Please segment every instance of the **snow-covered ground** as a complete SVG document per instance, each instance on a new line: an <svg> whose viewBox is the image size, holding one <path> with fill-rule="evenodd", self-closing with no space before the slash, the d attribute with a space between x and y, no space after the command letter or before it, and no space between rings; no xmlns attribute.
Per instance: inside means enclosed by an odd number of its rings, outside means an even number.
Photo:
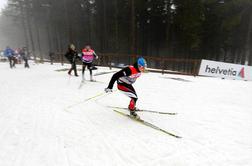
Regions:
<svg viewBox="0 0 252 166"><path fill-rule="evenodd" d="M134 85L139 97L137 108L179 113L175 115L163 115L148 113L138 113L142 118L160 127L183 137L181 140L144 126L114 112L109 106L127 107L129 99L118 91L115 91L111 94L96 98L85 102L84 100L103 92L113 73L94 77L98 82L87 82L80 87L81 78L69 77L64 70L60 72L55 70L69 67L69 65L62 66L58 64L54 65L45 64L31 65L31 69L25 69L19 64L16 69L10 69L7 63L0 63L0 166L138 166L252 166L252 82L219 79L215 78L197 77L151 73L144 73ZM110 69L100 67L95 73L104 72Z"/></svg>

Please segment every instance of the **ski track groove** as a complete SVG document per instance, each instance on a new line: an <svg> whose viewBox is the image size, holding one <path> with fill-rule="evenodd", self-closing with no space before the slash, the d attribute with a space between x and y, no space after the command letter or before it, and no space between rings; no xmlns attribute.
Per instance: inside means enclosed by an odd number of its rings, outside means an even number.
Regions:
<svg viewBox="0 0 252 166"><path fill-rule="evenodd" d="M84 121L88 123L89 125L87 126L92 126L92 128L91 129L95 131L96 135L98 133L101 137L104 144L103 145L105 149L109 149L113 154L113 156L117 156L116 158L120 160L121 160L120 165L123 163L125 163L122 165L127 166L132 164L136 165L136 163L126 164L128 162L128 160L126 160L127 162L124 162L124 157L122 157L122 156L118 154L118 150L115 151L114 148L110 148L112 147L108 140L107 139L106 135L102 130L98 130L96 126L95 121L91 120L91 116L89 117L83 116L85 117L85 121L84 119L78 120L76 120L80 122L78 123L83 123ZM78 108L82 110L80 111L78 110L79 114L80 113L84 110L80 108ZM117 165L120 163L111 164L111 163L108 165ZM71 112L72 111L68 111L70 112L73 114L75 114Z"/></svg>
<svg viewBox="0 0 252 166"><path fill-rule="evenodd" d="M138 142L143 147L147 150L144 151L151 152L151 147L150 147L146 145L144 140L139 140L142 138L135 136L135 135L137 131L132 131L134 132L131 136L131 134L126 135L130 137L129 139L134 140L134 142ZM139 125L139 127L141 127L145 129L147 130L145 131L153 132L153 134L157 133L157 134L161 134L162 136L167 137L167 135L163 135L163 133L159 133L160 132L147 128L149 127L143 126L135 122L130 120L130 119L124 117L118 116L118 120L119 118L123 120L124 119L128 122L134 124ZM106 105L100 102L99 102L101 98L98 99L94 101L96 102L96 103L101 106L105 108L104 109L108 111L113 112L113 109L109 108L106 107ZM150 161L150 159L148 159L148 156L145 160L145 162L141 161L143 164L137 164L139 165L143 165L143 166L146 164L144 163L149 163ZM118 152L123 156L120 151ZM124 127L126 127L127 129L126 123Z"/></svg>
<svg viewBox="0 0 252 166"><path fill-rule="evenodd" d="M124 162L125 163L126 163L130 161L132 162L128 165L130 165L134 164L135 165L139 165L139 164L135 162L131 159L122 154L121 149L120 151L116 145L114 148L116 150L115 154L119 155L121 159L122 158ZM129 136L131 137L128 139L133 140L132 138L134 138L134 142L135 141L139 142L139 140L140 139L136 139L136 137L128 135ZM142 146L146 144L142 143L142 141L140 141L141 142L141 146L140 145L139 143L140 148ZM106 135L104 132L104 130L98 130L100 131L104 134L102 135ZM108 143L109 146L112 147L111 144ZM147 146L144 147L147 149ZM93 122L95 121L93 120L92 120ZM106 109L105 107L104 109Z"/></svg>

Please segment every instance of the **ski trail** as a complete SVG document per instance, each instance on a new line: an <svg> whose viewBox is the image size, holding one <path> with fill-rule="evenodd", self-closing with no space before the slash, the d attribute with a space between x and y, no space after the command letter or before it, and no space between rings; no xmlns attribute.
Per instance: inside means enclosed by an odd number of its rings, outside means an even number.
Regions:
<svg viewBox="0 0 252 166"><path fill-rule="evenodd" d="M162 116L155 114L138 113L141 117L156 125L183 136L183 139L174 139L156 131L116 114L109 108L105 108L104 105L128 106L129 98L119 93L113 93L95 98L94 95L104 92L105 84L101 84L89 82L79 90L80 77L69 77L66 73L53 71L58 68L62 68L60 64L50 65L46 63L42 65L33 65L30 70L25 70L18 65L14 70L9 69L8 63L0 63L0 161L0 166L72 166L95 165L115 166L119 165L126 166L174 166L200 165L209 166L213 165L230 166L235 165L248 166L252 165L252 139L251 134L252 128L251 113L252 84L248 81L221 80L213 78L167 75L169 77L175 77L191 81L190 83L186 82L160 78L160 74L154 73L143 74L134 85L139 97L137 106L154 110L162 109L173 112L178 112L180 116ZM97 77L102 82L108 83L113 73ZM77 103L81 103L68 110L64 108ZM108 68L99 68L101 72L107 72ZM89 98L93 98L85 102L81 102Z"/></svg>
<svg viewBox="0 0 252 166"><path fill-rule="evenodd" d="M123 162L124 160L118 154L114 149L115 148L110 148L113 147L112 144L110 144L107 138L106 132L105 134L102 130L99 130L96 126L98 125L96 121L92 119L92 116L88 117L84 116L81 112L85 111L81 108L74 108L76 109L74 111L72 110L70 114L78 115L83 119L81 119L78 120L78 123L83 123L91 128L88 129L95 133L97 137L102 138L102 142L99 142L100 146L102 143L103 149L106 149L110 151L111 156L116 157L116 161L115 163L111 163L108 165L118 165L118 163L126 163L128 162ZM125 165L131 165L129 164L122 164ZM75 111L77 109L79 110Z"/></svg>
<svg viewBox="0 0 252 166"><path fill-rule="evenodd" d="M135 131L131 131L135 133L133 135L133 133L126 135L128 136L130 140L135 140L133 141L138 142L139 146L139 147L143 147L140 149L146 149L143 151L150 152L151 152L151 148L147 145L146 145L144 140L141 140L138 136L137 138L137 133ZM127 118L125 119L124 117L118 116L119 121L120 119L132 124L132 125L142 127L148 131L149 133L149 128L145 126L142 126L138 124L133 121L127 119ZM107 108L105 104L102 104L99 99L94 101L99 105L103 107L103 109L113 113L113 110L109 108ZM146 156L146 161L147 164L149 161L150 156ZM123 158L124 154L119 151L118 152ZM160 133L154 130L154 131L151 132L155 133L160 134ZM145 160L143 161L139 162L141 163L145 161ZM165 137L166 137L166 135L162 135ZM123 127L126 127L126 123L125 126ZM145 154L145 153L146 152L142 153ZM161 134L163 134L162 132Z"/></svg>
<svg viewBox="0 0 252 166"><path fill-rule="evenodd" d="M120 149L116 147L118 146L114 146L110 143L112 139L113 140L116 142L120 142L120 139L113 137L112 136L109 140L105 138L107 134L105 132L106 130L99 129L99 126L101 126L104 124L98 124L102 122L97 122L97 120L95 120L95 116L91 116L87 119L89 122L91 126L93 123L94 127L94 129L92 126L92 129L101 133L101 135L99 136L103 137L107 148L110 149L112 149L108 147L113 147L113 157L114 155L119 156L116 158L118 158L123 161L124 161L123 163L128 163L128 165L141 165L133 160L135 160L134 156L131 160L130 156L126 157L128 156L122 152L123 148L122 150L118 150ZM139 147L144 147L142 148L147 149L147 151L151 151L151 149L142 142L145 142L140 140L136 137L137 136L133 134L133 136L129 135L127 135L127 136L129 140L137 142ZM100 109L102 110L97 110L100 115L101 115L103 110L105 110L107 111L113 115L115 115L118 120L120 120L120 117L116 116L111 110L109 111L103 108ZM78 112L80 112L85 111L82 109L78 110ZM109 123L103 122L107 124ZM111 126L112 127L107 127L109 128L113 127ZM122 162L119 162L117 163L121 163ZM106 120L105 120L103 121L108 121ZM123 132L123 131L124 130L120 131ZM81 111L79 110L83 110ZM93 111L95 111L94 109ZM129 122L128 120L127 122ZM95 126L94 124L96 124ZM125 145L127 145L126 143Z"/></svg>

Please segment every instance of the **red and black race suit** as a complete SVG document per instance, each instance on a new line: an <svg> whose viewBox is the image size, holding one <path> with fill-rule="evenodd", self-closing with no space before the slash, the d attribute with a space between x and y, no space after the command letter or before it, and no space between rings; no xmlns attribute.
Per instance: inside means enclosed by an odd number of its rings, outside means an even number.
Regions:
<svg viewBox="0 0 252 166"><path fill-rule="evenodd" d="M119 90L124 92L126 95L132 99L130 103L129 108L131 108L133 109L138 98L135 90L132 85L141 74L137 66L137 64L134 64L134 66L129 66L125 68L114 74L110 81L108 88L111 89L112 89L115 82L116 80L117 82L117 86Z"/></svg>

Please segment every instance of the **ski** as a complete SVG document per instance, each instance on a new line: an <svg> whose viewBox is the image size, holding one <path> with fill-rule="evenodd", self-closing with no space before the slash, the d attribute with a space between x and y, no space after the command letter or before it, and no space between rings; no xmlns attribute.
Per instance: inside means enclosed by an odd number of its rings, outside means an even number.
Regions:
<svg viewBox="0 0 252 166"><path fill-rule="evenodd" d="M141 119L138 119L134 118L127 114L117 110L113 109L113 111L119 114L129 118L137 122L141 123L141 124L156 130L166 134L172 136L176 138L183 138L179 136L169 132L155 125L140 118Z"/></svg>
<svg viewBox="0 0 252 166"><path fill-rule="evenodd" d="M68 109L69 109L76 106L84 103L90 100L100 97L104 95L104 96L107 95L108 95L108 93L102 92L98 94L97 94L94 96L87 98L84 100L76 103L68 106L68 107L65 108Z"/></svg>
<svg viewBox="0 0 252 166"><path fill-rule="evenodd" d="M156 111L141 109L137 109L136 112L146 112L160 114L173 115L177 115L177 113L169 112L164 112ZM109 106L108 107L116 109L119 109L128 110L128 108L119 107Z"/></svg>
<svg viewBox="0 0 252 166"><path fill-rule="evenodd" d="M86 82L82 80L78 88L79 89L83 88L82 87L85 83Z"/></svg>

